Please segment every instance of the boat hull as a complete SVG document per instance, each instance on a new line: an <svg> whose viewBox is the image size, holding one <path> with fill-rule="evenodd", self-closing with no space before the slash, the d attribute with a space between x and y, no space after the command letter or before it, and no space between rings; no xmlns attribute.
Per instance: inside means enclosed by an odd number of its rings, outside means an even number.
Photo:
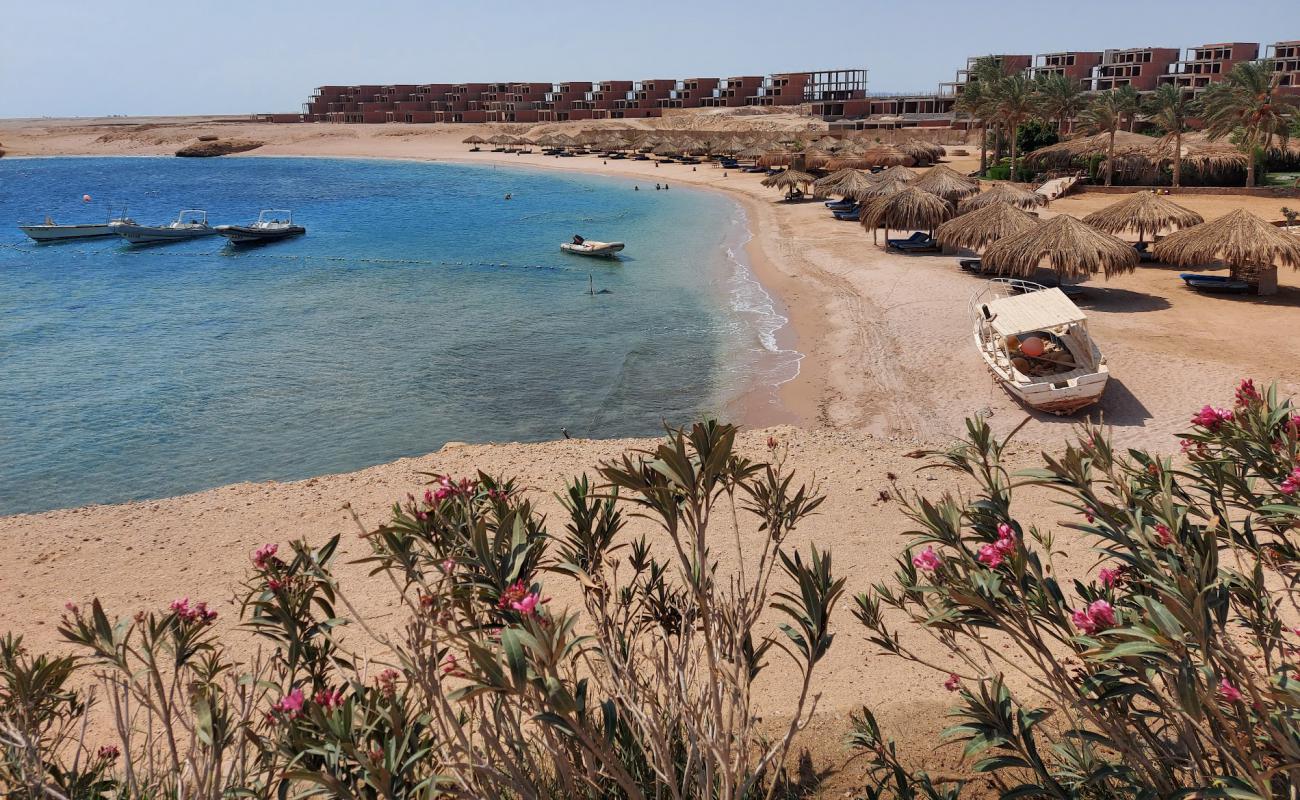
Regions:
<svg viewBox="0 0 1300 800"><path fill-rule="evenodd" d="M216 231L235 245L266 243L290 238L305 234L305 227L295 225L288 227L268 230L245 226L219 226Z"/></svg>
<svg viewBox="0 0 1300 800"><path fill-rule="evenodd" d="M20 225L19 228L29 237L35 241L45 242L107 237L115 235L115 232L107 222L98 224L76 225Z"/></svg>
<svg viewBox="0 0 1300 800"><path fill-rule="evenodd" d="M219 231L210 227L177 228L169 227L156 227L132 225L113 225L113 232L131 244L149 244L182 241L216 235Z"/></svg>
<svg viewBox="0 0 1300 800"><path fill-rule="evenodd" d="M594 257L611 258L624 249L625 244L621 242L612 242L610 243L598 243L578 245L571 243L562 243L560 247L562 251L573 254Z"/></svg>
<svg viewBox="0 0 1300 800"><path fill-rule="evenodd" d="M1103 362L1097 370L1069 376L1056 381L1048 379L1027 380L1005 367L994 353L990 353L983 345L977 333L975 337L975 344L990 371L1007 392L1025 405L1039 411L1060 415L1069 415L1099 402L1106 388L1109 378L1109 369Z"/></svg>

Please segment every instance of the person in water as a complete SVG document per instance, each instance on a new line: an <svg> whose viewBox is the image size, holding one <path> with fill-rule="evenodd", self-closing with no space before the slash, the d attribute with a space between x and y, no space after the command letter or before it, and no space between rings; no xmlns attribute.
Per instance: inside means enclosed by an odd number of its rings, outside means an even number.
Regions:
<svg viewBox="0 0 1300 800"><path fill-rule="evenodd" d="M582 236L575 234L573 237L573 245L584 245L585 240Z"/></svg>
<svg viewBox="0 0 1300 800"><path fill-rule="evenodd" d="M504 199L508 201L512 199L512 195L511 193L507 193Z"/></svg>

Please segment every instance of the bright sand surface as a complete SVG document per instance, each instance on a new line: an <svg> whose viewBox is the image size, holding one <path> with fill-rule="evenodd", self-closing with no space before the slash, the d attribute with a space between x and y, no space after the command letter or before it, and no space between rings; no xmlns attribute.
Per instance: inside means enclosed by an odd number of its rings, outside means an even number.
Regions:
<svg viewBox="0 0 1300 800"><path fill-rule="evenodd" d="M791 320L781 343L805 353L799 377L781 387L776 405L756 390L738 415L749 426L785 425L778 434L792 447L791 463L806 477L820 477L831 499L795 538L831 548L851 593L887 576L909 526L894 504L877 499L889 470L901 475L901 484L935 494L951 483L912 474L917 462L900 457L919 443L940 443L961 432L963 418L983 412L998 430L1010 430L1027 412L994 384L972 345L967 303L980 281L957 270L954 257L886 255L857 224L835 222L819 203L785 204L754 175L690 166L468 151L461 138L495 132L489 125L273 125L224 120L0 121L0 146L11 155L166 155L205 132L266 142L248 155L405 158L524 165L643 177L646 183L693 184L724 191L743 205L754 237L746 249L751 267ZM93 589L123 614L182 596L226 598L243 572L247 553L262 542L348 531L343 503L351 503L369 524L378 523L391 502L419 483L417 472L509 471L536 488L544 510L556 513L550 495L565 478L634 443L605 441L465 446L352 473L283 484L242 484L167 500L0 518L0 575L5 575L0 629L28 633L36 646L54 644L53 622L68 596L83 597ZM1089 418L1111 424L1120 443L1173 451L1191 413L1208 401L1224 405L1239 377L1279 381L1284 394L1296 394L1300 376L1300 275L1285 269L1279 294L1269 298L1203 296L1184 288L1172 268L1143 266L1128 277L1091 281L1082 306L1113 374L1103 404ZM838 612L839 635L818 681L823 697L809 746L832 766L844 758L839 744L851 710L868 703L907 746L929 750L949 699L938 685L943 676L872 654L845 601ZM638 121L630 126L791 129L823 126L798 116L766 115ZM1173 200L1211 218L1243 206L1273 221L1286 200L1215 195L1174 195ZM1020 434L1022 462L1040 445L1054 446L1068 436L1074 420L1036 415ZM1042 212L1082 215L1122 198L1084 193L1059 200ZM1041 495L1028 498L1026 518L1051 526L1063 513ZM1065 532L1061 539L1080 572L1093 566L1092 557ZM512 132L586 129L603 123L512 127ZM961 171L973 168L975 150L950 162ZM755 455L766 433L754 432L744 440ZM383 589L359 591L381 609ZM954 752L926 758L952 764ZM346 553L360 553L351 538Z"/></svg>

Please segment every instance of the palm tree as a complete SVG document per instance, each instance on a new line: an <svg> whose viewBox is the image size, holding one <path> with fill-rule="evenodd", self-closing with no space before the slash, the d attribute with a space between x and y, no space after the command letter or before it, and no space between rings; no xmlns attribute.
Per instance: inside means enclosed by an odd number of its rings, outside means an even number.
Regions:
<svg viewBox="0 0 1300 800"><path fill-rule="evenodd" d="M1087 105L1087 101L1080 86L1074 81L1061 74L1054 74L1039 78L1037 82L1037 91L1039 102L1043 116L1057 122L1058 131L1063 137L1066 132L1066 123L1073 120Z"/></svg>
<svg viewBox="0 0 1300 800"><path fill-rule="evenodd" d="M1036 117L1040 113L1034 82L1023 74L1017 74L1004 77L993 85L991 100L994 112L1007 133L1010 144L1011 168L1011 179L1015 180L1016 172L1017 142L1017 131L1022 124Z"/></svg>
<svg viewBox="0 0 1300 800"><path fill-rule="evenodd" d="M1173 141L1172 186L1176 188L1180 186L1181 176L1181 137L1186 128L1186 119L1190 112L1191 100L1187 91L1183 88L1170 83L1160 84L1147 99L1144 110L1152 121L1168 132L1165 139Z"/></svg>
<svg viewBox="0 0 1300 800"><path fill-rule="evenodd" d="M1138 106L1138 95L1131 85L1125 85L1102 92L1095 96L1092 102L1081 114L1081 119L1086 127L1094 133L1107 132L1109 136L1107 156L1107 173L1105 186L1113 185L1113 168L1115 134L1123 125L1126 117L1135 113Z"/></svg>
<svg viewBox="0 0 1300 800"><path fill-rule="evenodd" d="M954 110L958 113L967 115L980 129L980 175L985 174L987 167L987 129L992 110L990 102L993 87L1004 75L999 59L993 56L985 56L977 59L971 68L966 81L963 85L954 105Z"/></svg>
<svg viewBox="0 0 1300 800"><path fill-rule="evenodd" d="M1236 134L1239 146L1247 155L1246 186L1255 186L1256 156L1260 149L1267 149L1276 140L1286 141L1293 120L1297 117L1297 109L1278 93L1277 78L1272 59L1256 62L1240 62L1226 75L1224 80L1207 88L1201 99L1201 114L1204 120L1207 137L1212 140Z"/></svg>

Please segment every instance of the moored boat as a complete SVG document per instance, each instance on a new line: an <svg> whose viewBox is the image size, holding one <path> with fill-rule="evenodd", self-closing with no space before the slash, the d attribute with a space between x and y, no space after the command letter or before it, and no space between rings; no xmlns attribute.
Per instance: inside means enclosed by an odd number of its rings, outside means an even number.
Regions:
<svg viewBox="0 0 1300 800"><path fill-rule="evenodd" d="M217 230L207 224L207 211L195 209L181 210L174 222L163 226L142 226L128 220L115 220L109 224L113 232L132 244L147 244L180 241L218 234Z"/></svg>
<svg viewBox="0 0 1300 800"><path fill-rule="evenodd" d="M261 211L256 222L246 226L234 225L218 225L215 230L229 240L231 244L252 244L276 241L304 234L305 228L293 222L292 211L284 209L269 209Z"/></svg>
<svg viewBox="0 0 1300 800"><path fill-rule="evenodd" d="M19 224L19 228L31 239L38 242L49 242L114 236L116 232L111 226L115 222L132 222L123 211L122 215L116 218L111 217L102 223L66 224L58 224L49 216L40 224Z"/></svg>
<svg viewBox="0 0 1300 800"><path fill-rule="evenodd" d="M587 240L580 242L569 242L563 243L559 246L563 251L580 255L611 258L624 249L625 245L623 242L603 242Z"/></svg>
<svg viewBox="0 0 1300 800"><path fill-rule="evenodd" d="M1099 401L1108 382L1109 372L1104 356L1088 334L1086 316L1061 290L1015 279L994 279L971 299L975 344L992 373L1013 396L1032 408L1061 415L1069 414Z"/></svg>

